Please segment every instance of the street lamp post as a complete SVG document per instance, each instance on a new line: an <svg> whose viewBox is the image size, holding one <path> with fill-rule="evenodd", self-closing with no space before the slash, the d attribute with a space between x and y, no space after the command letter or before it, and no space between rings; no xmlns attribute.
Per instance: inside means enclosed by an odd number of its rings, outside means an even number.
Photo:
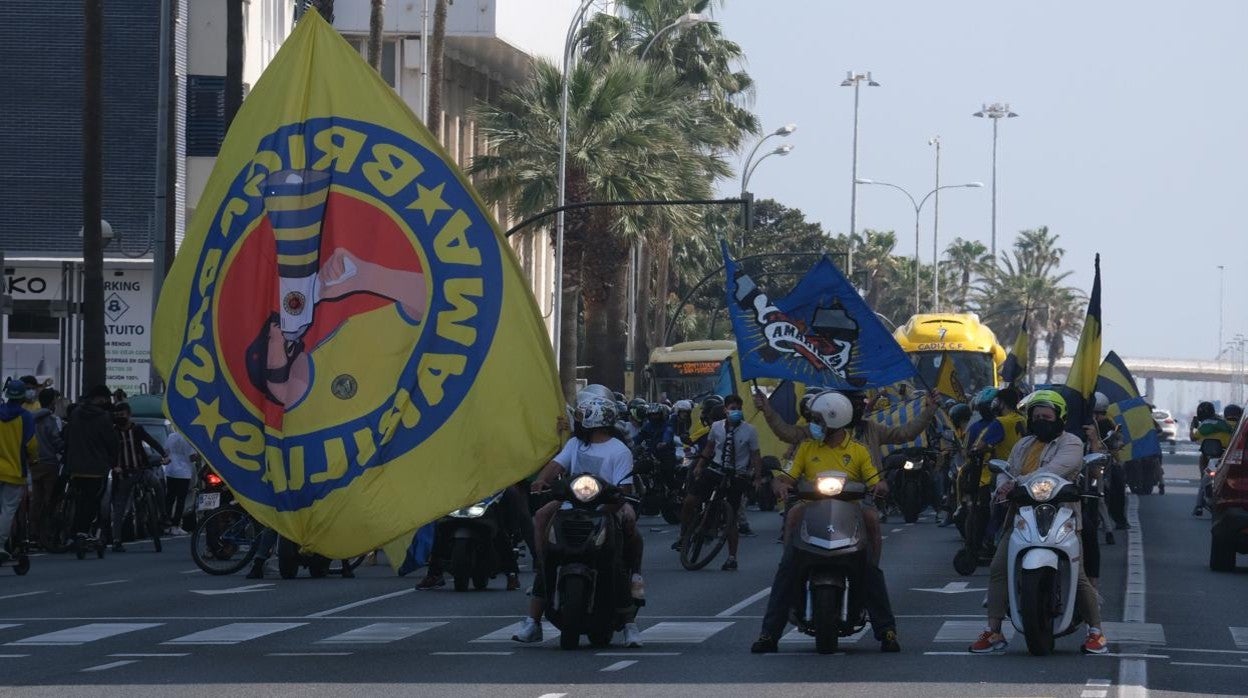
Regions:
<svg viewBox="0 0 1248 698"><path fill-rule="evenodd" d="M973 182L954 185L946 185L935 188L926 194L921 200L917 201L906 189L894 184L867 179L857 179L855 183L860 184L878 185L893 188L903 193L909 200L914 208L915 218L915 259L914 264L915 286L915 314L919 314L920 306L920 261L919 257L920 245L920 223L921 209L928 199L941 190L955 188L980 188L984 185L980 182Z"/></svg>
<svg viewBox="0 0 1248 698"><path fill-rule="evenodd" d="M934 208L933 233L933 263L934 267L933 280L933 307L938 313L940 309L939 294L939 259L938 236L939 212L940 166L941 144L939 135L929 138L929 145L935 146L935 189L936 193L933 200Z"/></svg>
<svg viewBox="0 0 1248 698"><path fill-rule="evenodd" d="M1014 118L1020 115L1011 111L1008 103L983 104L981 110L972 115L981 118L988 118L992 120L993 128L992 153L992 184L991 207L991 253L995 266L997 253L997 159L998 122L1003 118Z"/></svg>
<svg viewBox="0 0 1248 698"><path fill-rule="evenodd" d="M687 28L710 21L708 17L696 12L688 12L675 20L671 23L657 31L647 44L640 55L640 60L644 61L648 53L662 35L670 31Z"/></svg>
<svg viewBox="0 0 1248 698"><path fill-rule="evenodd" d="M851 202L848 257L847 255L847 273L852 279L853 269L853 249L854 243L853 236L856 230L856 189L858 181L857 168L858 137L859 97L860 83L865 79L869 87L877 87L881 84L873 80L871 70L864 73L856 73L847 70L846 77L842 82L841 87L854 87L854 107L851 176Z"/></svg>
<svg viewBox="0 0 1248 698"><path fill-rule="evenodd" d="M750 161L755 153L751 152L742 173L741 198L745 199L748 192L748 185L753 173L762 161L771 156L787 156L795 147L790 144L784 144L765 154L750 165ZM745 210L743 214L742 236L740 244L743 250L745 242L745 238L752 228L752 218L750 210ZM791 130L781 135L787 135L793 131ZM754 151L758 150L756 145Z"/></svg>

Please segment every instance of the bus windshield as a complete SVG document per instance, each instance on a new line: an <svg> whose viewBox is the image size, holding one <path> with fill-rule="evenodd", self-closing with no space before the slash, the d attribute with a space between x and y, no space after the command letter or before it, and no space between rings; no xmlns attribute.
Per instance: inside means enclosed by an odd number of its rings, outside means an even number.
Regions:
<svg viewBox="0 0 1248 698"><path fill-rule="evenodd" d="M725 385L731 385L731 362L724 360L716 361L694 361L651 364L654 379L653 384L658 399L666 398L672 401L697 398L708 394L721 392Z"/></svg>
<svg viewBox="0 0 1248 698"><path fill-rule="evenodd" d="M927 385L935 387L942 359L946 355L953 360L957 377L968 394L973 395L982 388L995 385L995 369L992 355L985 353L949 351L951 352L921 352L913 353L920 376Z"/></svg>

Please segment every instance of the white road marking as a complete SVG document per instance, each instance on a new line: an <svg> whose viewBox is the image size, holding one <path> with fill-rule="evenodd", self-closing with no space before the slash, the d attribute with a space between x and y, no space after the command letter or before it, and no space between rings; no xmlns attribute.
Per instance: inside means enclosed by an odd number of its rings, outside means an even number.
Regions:
<svg viewBox="0 0 1248 698"><path fill-rule="evenodd" d="M187 575L191 574L202 573L203 571L198 568L193 569L180 572L180 574Z"/></svg>
<svg viewBox="0 0 1248 698"><path fill-rule="evenodd" d="M31 656L27 654L0 654L0 659L10 659L25 658Z"/></svg>
<svg viewBox="0 0 1248 698"><path fill-rule="evenodd" d="M1175 666L1215 667L1222 668L1227 668L1248 669L1248 664L1236 665L1232 664L1202 663L1192 662L1170 662L1170 665Z"/></svg>
<svg viewBox="0 0 1248 698"><path fill-rule="evenodd" d="M91 672L102 671L127 665L136 663L138 660L121 660L117 661L82 669L81 672Z"/></svg>
<svg viewBox="0 0 1248 698"><path fill-rule="evenodd" d="M901 532L905 529L901 528L894 528L890 530L890 533L896 533Z"/></svg>
<svg viewBox="0 0 1248 698"><path fill-rule="evenodd" d="M540 696L537 698L564 698L568 693L547 693Z"/></svg>
<svg viewBox="0 0 1248 698"><path fill-rule="evenodd" d="M1081 698L1106 698L1108 694L1108 689L1092 690L1086 689L1081 692Z"/></svg>
<svg viewBox="0 0 1248 698"><path fill-rule="evenodd" d="M107 655L110 657L117 658L177 658L190 656L190 653L116 653Z"/></svg>
<svg viewBox="0 0 1248 698"><path fill-rule="evenodd" d="M986 623L982 619L978 620L968 620L964 621L958 620L944 621L933 642L964 642L968 645L974 641L984 629ZM1015 636L1015 629L1011 623L1003 623L1002 632L1008 642Z"/></svg>
<svg viewBox="0 0 1248 698"><path fill-rule="evenodd" d="M442 651L438 652L431 652L431 656L509 656L515 653L512 651Z"/></svg>
<svg viewBox="0 0 1248 698"><path fill-rule="evenodd" d="M409 588L403 590L365 599L308 615L307 618L323 618L344 611L381 601L406 595L415 592L415 588Z"/></svg>
<svg viewBox="0 0 1248 698"><path fill-rule="evenodd" d="M762 599L767 597L770 591L770 586L757 592L719 613L716 617L727 617L736 615L738 612L752 605Z"/></svg>
<svg viewBox="0 0 1248 698"><path fill-rule="evenodd" d="M970 657L981 656L992 656L990 655L978 655L965 651L925 651L923 654L927 656L966 656Z"/></svg>
<svg viewBox="0 0 1248 698"><path fill-rule="evenodd" d="M172 645L200 644L213 645L231 645L304 626L307 623L233 623L222 626L197 632L170 640L161 644Z"/></svg>
<svg viewBox="0 0 1248 698"><path fill-rule="evenodd" d="M1142 653L1117 653L1107 652L1107 653L1096 655L1088 655L1094 657L1110 657L1123 658L1146 659L1170 659L1170 655L1165 655Z"/></svg>
<svg viewBox="0 0 1248 698"><path fill-rule="evenodd" d="M810 643L813 647L814 638L801 632L800 630L793 628L781 638L780 642L785 643ZM861 640L873 628L868 622L862 629L848 636L840 638L839 644L854 644Z"/></svg>
<svg viewBox="0 0 1248 698"><path fill-rule="evenodd" d="M1248 650L1248 627L1230 627L1229 630L1232 636L1233 641L1236 646L1241 649Z"/></svg>
<svg viewBox="0 0 1248 698"><path fill-rule="evenodd" d="M1195 648L1185 648L1167 647L1166 650L1172 652L1187 652L1204 653L1225 654L1248 655L1248 651L1238 650L1207 649Z"/></svg>
<svg viewBox="0 0 1248 698"><path fill-rule="evenodd" d="M703 642L715 634L727 628L733 624L730 620L725 622L661 622L642 631L641 636L642 641L648 643L687 643L691 644Z"/></svg>
<svg viewBox="0 0 1248 698"><path fill-rule="evenodd" d="M1127 518L1130 529L1128 536L1127 576L1124 600L1123 622L1127 624L1145 624L1146 582L1142 527L1139 518L1139 497L1134 494L1128 494ZM1118 678L1119 698L1146 698L1148 694L1147 683L1147 663L1146 659L1120 659ZM1164 645L1164 631L1160 640Z"/></svg>
<svg viewBox="0 0 1248 698"><path fill-rule="evenodd" d="M350 644L378 644L398 641L440 626L446 625L446 622L426 622L424 623L375 623L355 629L317 641L317 644L331 644L335 643Z"/></svg>
<svg viewBox="0 0 1248 698"><path fill-rule="evenodd" d="M274 583L258 583L253 584L223 589L199 590L189 590L193 593L208 596L213 596L239 594L267 591L273 591L272 587L276 587Z"/></svg>
<svg viewBox="0 0 1248 698"><path fill-rule="evenodd" d="M947 584L942 588L911 588L913 590L944 594L953 594L973 592L983 592L988 590L985 588L968 588L970 583L962 581L955 581Z"/></svg>
<svg viewBox="0 0 1248 698"><path fill-rule="evenodd" d="M0 623L0 631L8 628L19 627L21 624L7 623Z"/></svg>
<svg viewBox="0 0 1248 698"><path fill-rule="evenodd" d="M519 632L522 622L515 622L470 642L475 643L512 642L511 637ZM560 633L559 629L552 625L547 621L543 621L542 625L544 641L548 641L559 637Z"/></svg>
<svg viewBox="0 0 1248 698"><path fill-rule="evenodd" d="M635 660L621 660L623 661L616 662L600 670L602 672L616 672L631 666L638 662Z"/></svg>
<svg viewBox="0 0 1248 698"><path fill-rule="evenodd" d="M595 653L596 656L605 657L656 657L679 656L683 653L679 652L655 652L622 651L618 652L599 652Z"/></svg>
<svg viewBox="0 0 1248 698"><path fill-rule="evenodd" d="M39 635L8 643L10 645L41 645L54 646L79 645L131 632L157 627L164 624L160 623L91 623L84 625Z"/></svg>
<svg viewBox="0 0 1248 698"><path fill-rule="evenodd" d="M1143 643L1153 645L1166 645L1164 626L1155 623L1131 622L1118 623L1106 621L1102 623L1102 629L1107 637L1116 644L1131 643Z"/></svg>
<svg viewBox="0 0 1248 698"><path fill-rule="evenodd" d="M31 591L33 592L28 592L12 594L8 595L0 596L0 600L12 599L26 597L48 593L47 591Z"/></svg>
<svg viewBox="0 0 1248 698"><path fill-rule="evenodd" d="M103 586L116 584L128 582L132 580L126 579L120 579L116 580L112 580L88 584L85 586L90 586L94 587L99 586Z"/></svg>
<svg viewBox="0 0 1248 698"><path fill-rule="evenodd" d="M279 652L277 653L267 653L266 656L275 657L330 657L351 656L353 652Z"/></svg>

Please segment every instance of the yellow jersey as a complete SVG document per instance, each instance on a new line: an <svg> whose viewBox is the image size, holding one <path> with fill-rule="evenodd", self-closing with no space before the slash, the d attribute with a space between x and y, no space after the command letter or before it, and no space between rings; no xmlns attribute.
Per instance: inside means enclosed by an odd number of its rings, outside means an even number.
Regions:
<svg viewBox="0 0 1248 698"><path fill-rule="evenodd" d="M862 483L870 486L875 484L880 475L873 464L869 451L863 444L850 438L847 434L840 444L832 447L825 442L809 439L804 441L799 445L792 464L786 472L795 479L804 479L814 481L819 473L827 471L837 471L845 473L849 481Z"/></svg>

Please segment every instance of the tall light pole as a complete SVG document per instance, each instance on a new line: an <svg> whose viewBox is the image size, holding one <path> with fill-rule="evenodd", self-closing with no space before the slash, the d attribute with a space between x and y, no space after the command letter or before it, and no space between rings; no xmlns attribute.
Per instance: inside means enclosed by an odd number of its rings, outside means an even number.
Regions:
<svg viewBox="0 0 1248 698"><path fill-rule="evenodd" d="M670 31L688 28L703 23L711 21L709 17L696 12L688 12L675 20L671 23L657 31L647 44L640 55L640 60L644 61L648 53L662 35Z"/></svg>
<svg viewBox="0 0 1248 698"><path fill-rule="evenodd" d="M903 193L909 200L914 208L915 218L915 258L914 265L915 287L915 315L920 312L920 261L919 257L920 245L920 223L921 209L928 199L941 190L955 188L980 188L984 185L980 182L971 182L962 184L941 186L929 191L921 200L917 201L906 189L894 184L861 178L856 180L856 184L879 185L895 189Z"/></svg>
<svg viewBox="0 0 1248 698"><path fill-rule="evenodd" d="M745 193L748 180L748 173L751 168L751 163L755 155L762 144L769 139L775 137L787 137L797 130L797 124L790 123L777 129L759 139L753 147L744 162L742 169L742 192Z"/></svg>
<svg viewBox="0 0 1248 698"><path fill-rule="evenodd" d="M842 82L841 87L854 87L854 108L851 177L851 202L849 240L849 246L847 258L847 273L852 280L854 243L853 236L856 231L856 190L858 181L857 168L858 140L859 96L860 83L865 80L870 87L877 87L881 84L873 80L871 70L864 73L856 73L847 70L846 77Z"/></svg>
<svg viewBox="0 0 1248 698"><path fill-rule="evenodd" d="M1224 265L1216 265L1219 272L1219 294L1218 317L1218 346L1221 352L1223 345L1223 316L1224 294Z"/></svg>
<svg viewBox="0 0 1248 698"><path fill-rule="evenodd" d="M784 144L765 154L742 172L741 198L745 199L748 192L748 185L754 171L766 158L773 156L787 156L795 147L790 144ZM752 229L752 222L750 214L746 213L742 228L742 236L740 244L743 250L747 233ZM749 158L752 159L754 153L752 151Z"/></svg>
<svg viewBox="0 0 1248 698"><path fill-rule="evenodd" d="M934 267L933 280L933 309L939 313L940 308L939 287L939 256L938 239L940 174L940 161L941 149L940 136L937 135L928 140L930 145L935 147L935 194L933 202L934 206L933 235L933 263Z"/></svg>
<svg viewBox="0 0 1248 698"><path fill-rule="evenodd" d="M995 267L997 256L997 156L998 125L1001 118L1016 118L1018 114L1011 111L1008 103L983 104L980 112L973 113L975 117L991 119L993 126L992 155L991 236L991 252Z"/></svg>

